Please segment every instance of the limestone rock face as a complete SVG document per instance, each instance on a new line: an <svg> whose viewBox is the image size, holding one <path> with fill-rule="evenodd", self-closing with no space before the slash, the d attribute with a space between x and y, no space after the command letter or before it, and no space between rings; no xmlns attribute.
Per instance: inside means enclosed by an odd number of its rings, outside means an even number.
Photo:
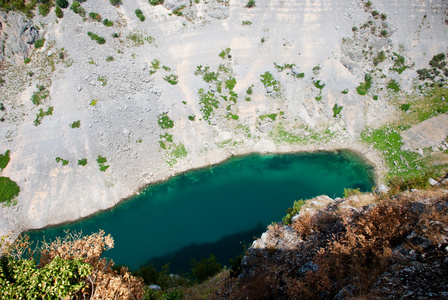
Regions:
<svg viewBox="0 0 448 300"><path fill-rule="evenodd" d="M39 32L35 27L31 21L27 19L24 15L13 12L6 13L0 12L0 61L7 59L11 59L17 62L23 61L24 58L27 58L32 50L32 46L39 36Z"/></svg>

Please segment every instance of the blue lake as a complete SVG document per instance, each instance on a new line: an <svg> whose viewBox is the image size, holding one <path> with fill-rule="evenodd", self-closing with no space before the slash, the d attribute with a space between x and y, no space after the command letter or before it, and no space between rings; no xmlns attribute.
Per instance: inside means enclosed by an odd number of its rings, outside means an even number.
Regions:
<svg viewBox="0 0 448 300"><path fill-rule="evenodd" d="M363 191L370 191L375 182L373 168L353 153L344 151L335 153L324 152L291 154L253 155L232 158L221 164L185 173L174 177L165 182L149 186L137 196L123 202L109 210L79 221L41 230L28 232L32 240L41 240L44 236L47 241L59 236L64 236L64 230L74 230L89 234L101 229L114 238L115 248L105 253L106 257L112 258L116 264L124 264L136 270L140 265L151 262L158 268L169 262L171 272L188 271L191 258L198 260L213 253L221 263L228 266L228 260L241 253L244 245L252 242L254 237L259 236L270 223L280 221L288 208L292 206L294 200L305 199L324 194L333 197L342 196L344 188L359 188Z"/></svg>

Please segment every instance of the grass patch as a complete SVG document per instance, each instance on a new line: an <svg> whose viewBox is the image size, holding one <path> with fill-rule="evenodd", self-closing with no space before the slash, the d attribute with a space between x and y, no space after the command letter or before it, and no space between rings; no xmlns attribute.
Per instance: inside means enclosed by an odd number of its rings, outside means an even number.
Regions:
<svg viewBox="0 0 448 300"><path fill-rule="evenodd" d="M114 57L112 56L108 56L105 60L108 62L114 61Z"/></svg>
<svg viewBox="0 0 448 300"><path fill-rule="evenodd" d="M385 52L384 51L380 51L374 59L373 64L374 62L374 66L376 66L380 63L384 61L386 58Z"/></svg>
<svg viewBox="0 0 448 300"><path fill-rule="evenodd" d="M99 22L101 22L102 18L100 14L94 12L90 12L89 14L89 18L94 21Z"/></svg>
<svg viewBox="0 0 448 300"><path fill-rule="evenodd" d="M188 118L190 121L195 121L195 115L189 115Z"/></svg>
<svg viewBox="0 0 448 300"><path fill-rule="evenodd" d="M98 76L98 81L100 81L102 86L106 86L107 84L107 78L104 74L103 76L99 75Z"/></svg>
<svg viewBox="0 0 448 300"><path fill-rule="evenodd" d="M394 71L400 74L408 68L410 68L410 66L406 66L405 63L405 58L402 56L394 52L394 54L396 57L395 61L394 62L394 67L389 69L393 71Z"/></svg>
<svg viewBox="0 0 448 300"><path fill-rule="evenodd" d="M13 200L17 197L20 192L20 188L17 184L17 183L10 179L11 178L1 176L0 179L0 202L4 204L5 205L9 205L13 204Z"/></svg>
<svg viewBox="0 0 448 300"><path fill-rule="evenodd" d="M10 160L10 150L8 150L4 153L6 154L0 155L0 170L3 170L8 164Z"/></svg>
<svg viewBox="0 0 448 300"><path fill-rule="evenodd" d="M400 87L398 83L399 82L397 82L393 79L391 79L387 85L387 88L395 92L396 93L400 91Z"/></svg>
<svg viewBox="0 0 448 300"><path fill-rule="evenodd" d="M448 113L448 101L445 99L448 99L448 88L436 86L431 88L426 88L423 92L424 96L414 97L416 98L408 97L407 103L413 108L409 113L402 117L407 124L413 124L421 122L438 115Z"/></svg>
<svg viewBox="0 0 448 300"><path fill-rule="evenodd" d="M92 100L91 101L89 105L92 106L96 106L98 102L99 101L94 99Z"/></svg>
<svg viewBox="0 0 448 300"><path fill-rule="evenodd" d="M274 89L274 91L279 91L279 81L275 79L273 75L268 71L267 71L262 75L260 75L260 80L263 84L265 87L272 86Z"/></svg>
<svg viewBox="0 0 448 300"><path fill-rule="evenodd" d="M36 49L41 48L43 47L45 43L45 39L43 38L39 39L37 39L34 44L34 45Z"/></svg>
<svg viewBox="0 0 448 300"><path fill-rule="evenodd" d="M43 100L47 99L49 95L49 91L42 85L38 85L36 86L38 90L39 91L34 92L31 98L32 103L37 106L41 104L42 104Z"/></svg>
<svg viewBox="0 0 448 300"><path fill-rule="evenodd" d="M273 114L267 114L259 116L259 119L262 121L266 119L272 119L270 120L275 121L277 116L277 114L275 113L271 113Z"/></svg>
<svg viewBox="0 0 448 300"><path fill-rule="evenodd" d="M252 24L253 23L249 20L243 20L242 23L243 26L248 26Z"/></svg>
<svg viewBox="0 0 448 300"><path fill-rule="evenodd" d="M97 162L99 166L101 172L105 172L110 166L105 164L107 163L107 161L106 157L101 157L103 156L98 155L97 160Z"/></svg>
<svg viewBox="0 0 448 300"><path fill-rule="evenodd" d="M256 6L256 4L255 0L249 0L246 5L245 7L248 8L252 8Z"/></svg>
<svg viewBox="0 0 448 300"><path fill-rule="evenodd" d="M168 154L168 158L167 163L171 166L177 163L180 158L182 158L186 157L188 153L184 145L182 144L173 144L170 148L170 150Z"/></svg>
<svg viewBox="0 0 448 300"><path fill-rule="evenodd" d="M82 158L84 159L79 159L78 161L78 165L82 166L86 166L87 164L87 158Z"/></svg>
<svg viewBox="0 0 448 300"><path fill-rule="evenodd" d="M225 81L225 85L227 89L231 91L232 90L233 90L237 82L235 78L234 77L230 77L229 79Z"/></svg>

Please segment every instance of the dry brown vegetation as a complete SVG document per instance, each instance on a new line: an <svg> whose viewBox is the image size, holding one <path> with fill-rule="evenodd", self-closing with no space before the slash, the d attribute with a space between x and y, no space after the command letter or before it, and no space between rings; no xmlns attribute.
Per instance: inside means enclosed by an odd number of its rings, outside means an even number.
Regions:
<svg viewBox="0 0 448 300"><path fill-rule="evenodd" d="M406 294L409 298L440 299L448 296L448 254L445 249L448 245L448 192L441 190L421 192L409 192L376 200L371 205L350 209L339 209L340 206L347 206L345 200L337 201L323 209L308 211L296 218L291 226L303 241L290 251L270 247L260 248L250 248L243 262L243 271L242 278L227 281L226 288L217 293L221 299L369 299L400 298ZM271 226L269 230L280 230L275 226Z"/></svg>

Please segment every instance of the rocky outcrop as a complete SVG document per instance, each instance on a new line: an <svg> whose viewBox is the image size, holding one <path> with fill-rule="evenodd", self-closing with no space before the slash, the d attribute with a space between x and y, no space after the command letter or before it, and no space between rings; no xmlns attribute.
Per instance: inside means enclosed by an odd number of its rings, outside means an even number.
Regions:
<svg viewBox="0 0 448 300"><path fill-rule="evenodd" d="M32 46L39 36L39 32L30 20L29 20L22 14L14 12L5 13L0 11L0 61L9 60L19 62L23 62L23 59L29 56L33 48Z"/></svg>
<svg viewBox="0 0 448 300"><path fill-rule="evenodd" d="M242 261L242 272L237 280L229 281L226 287L218 292L218 296L223 299L349 299L361 297L371 299L446 299L448 295L448 191L443 189L432 191L412 191L388 197L384 194L377 196L372 194L351 196L345 199L333 199L323 196L308 200L299 213L292 220L292 225L275 224L269 226L267 231L250 247Z"/></svg>

